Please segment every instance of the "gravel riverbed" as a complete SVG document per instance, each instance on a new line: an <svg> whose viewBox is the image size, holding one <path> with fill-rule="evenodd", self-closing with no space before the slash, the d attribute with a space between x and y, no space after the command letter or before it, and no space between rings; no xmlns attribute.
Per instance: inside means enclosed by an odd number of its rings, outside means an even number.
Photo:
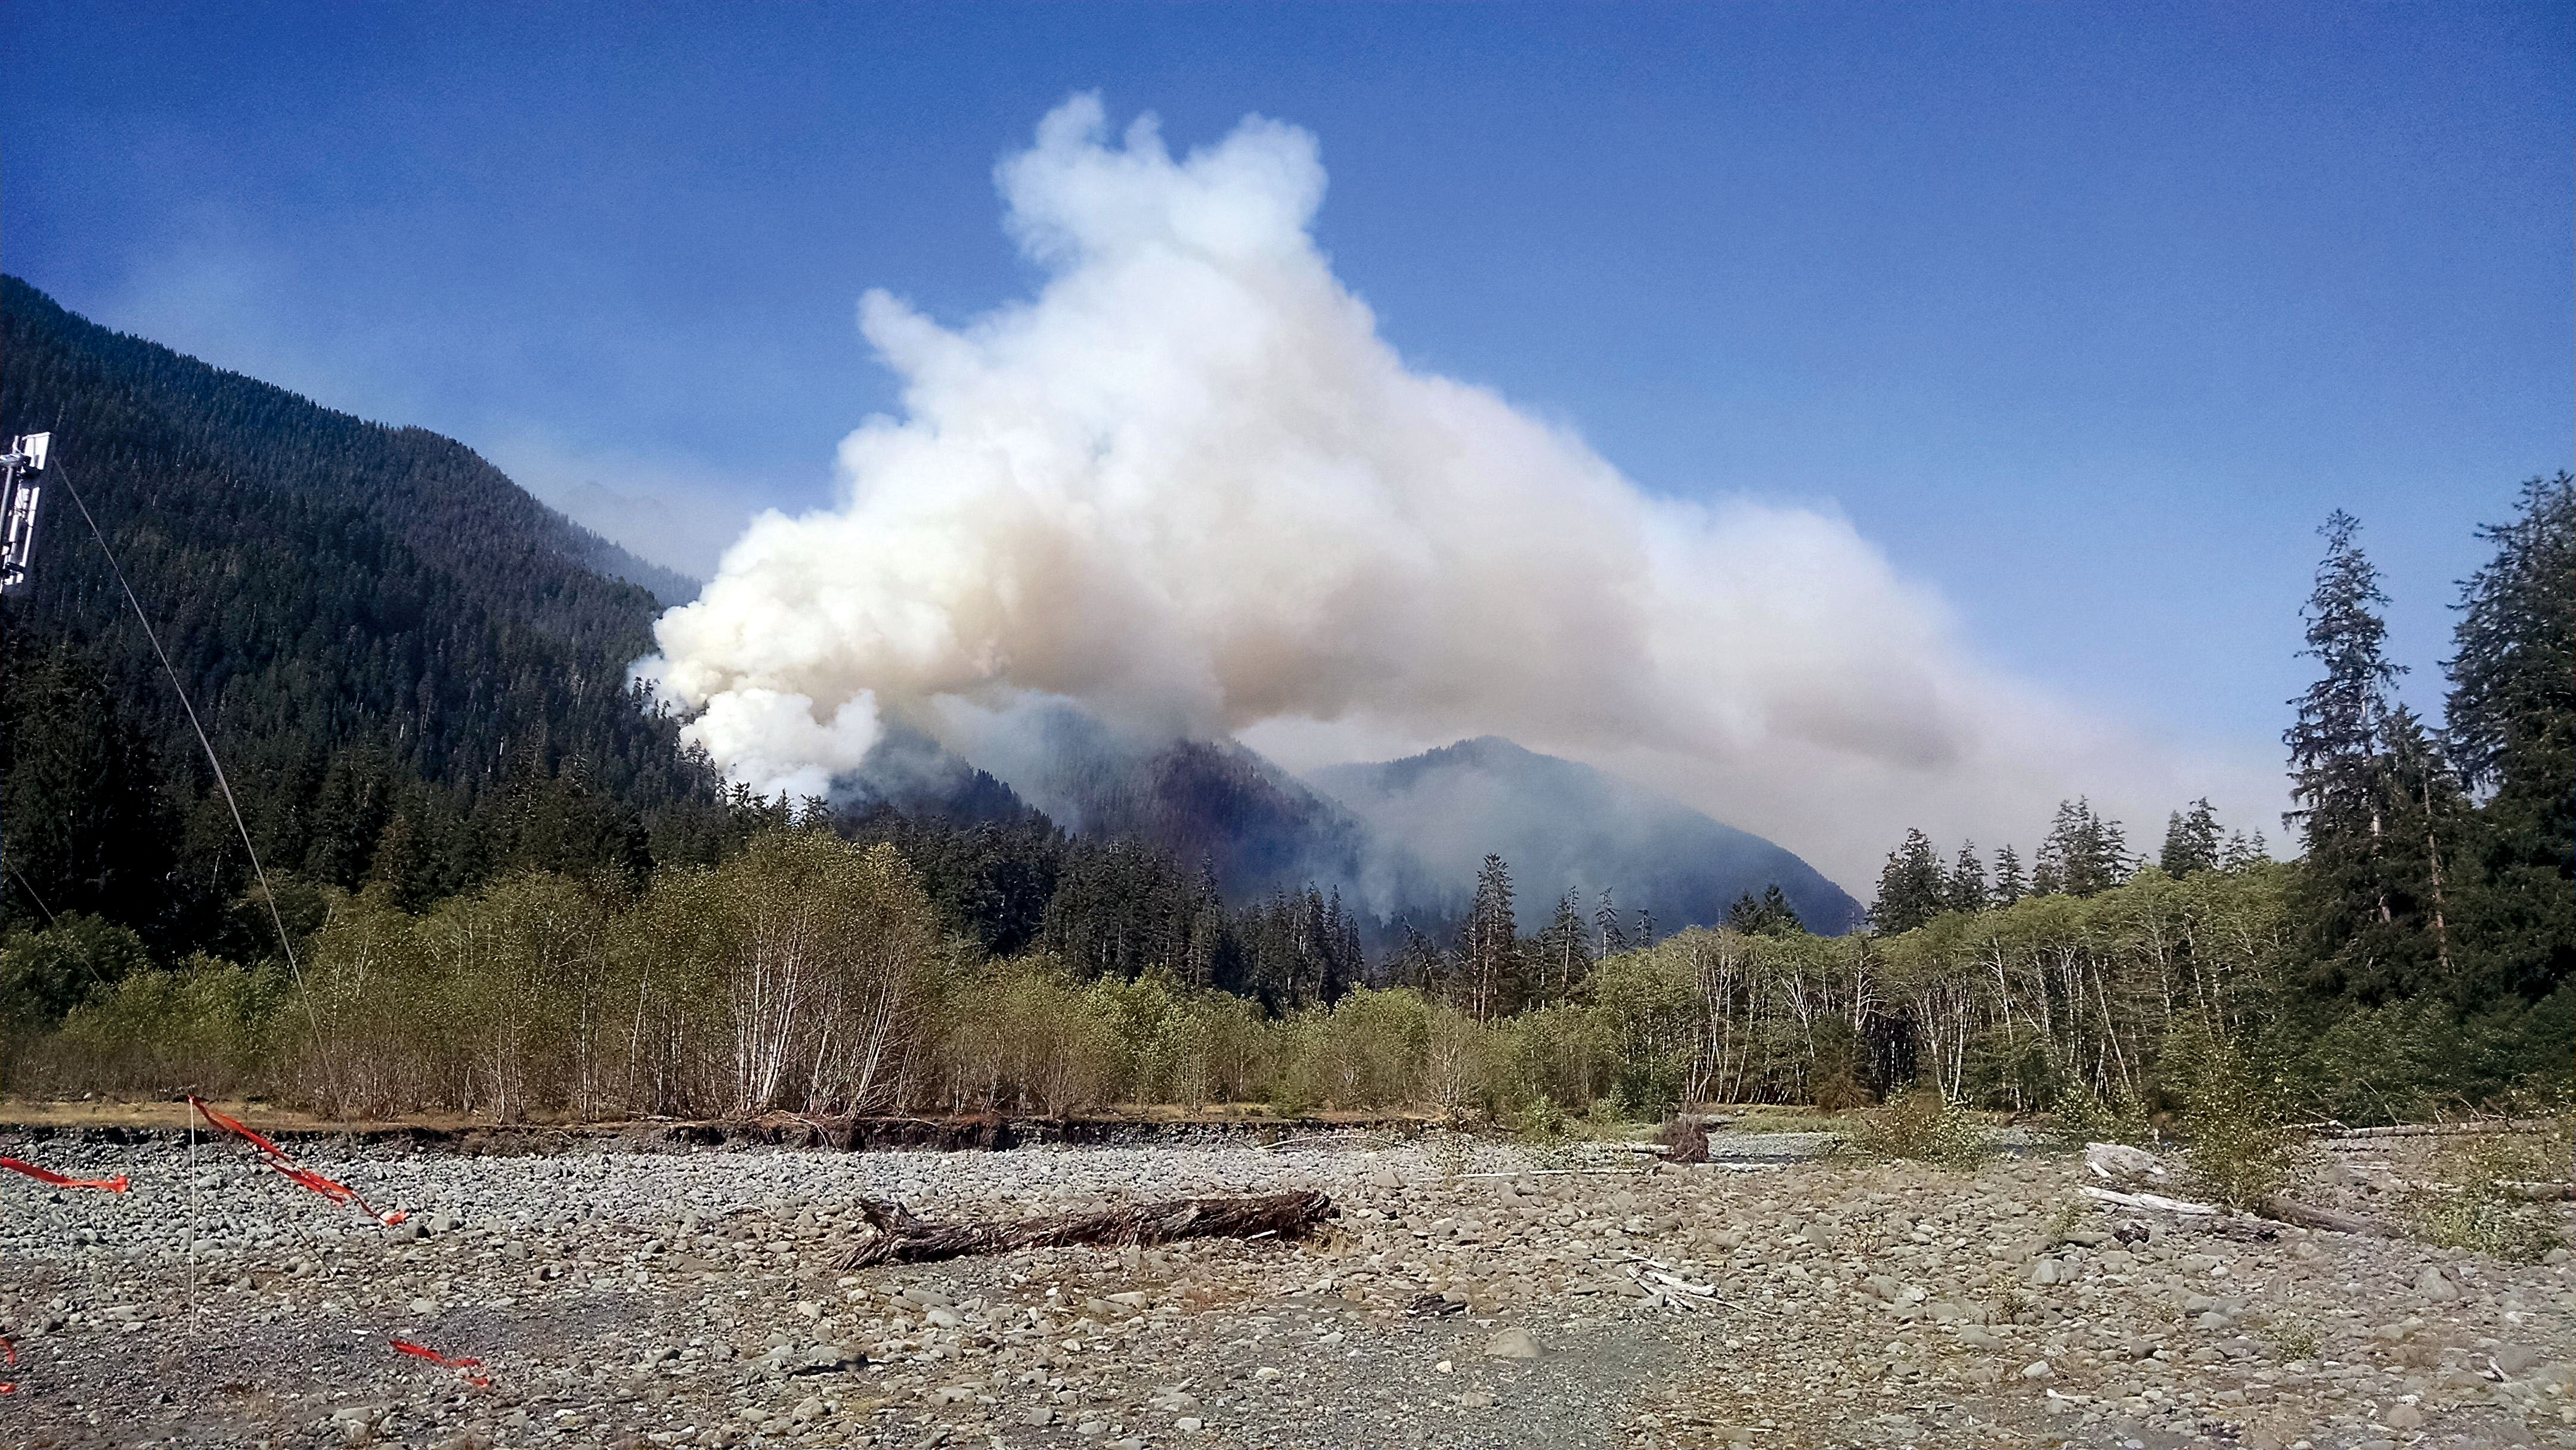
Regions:
<svg viewBox="0 0 2576 1450"><path fill-rule="evenodd" d="M578 1141L551 1155L487 1157L298 1145L298 1160L412 1216L389 1231L259 1170L237 1147L54 1142L20 1150L68 1173L132 1175L125 1196L0 1181L0 1329L16 1341L0 1439L11 1446L860 1447L2100 1446L2576 1446L2576 1264L2520 1265L2398 1242L2281 1228L2270 1238L2230 1237L2176 1218L2105 1211L2080 1196L2081 1160L2041 1153L1967 1172L1833 1160L1681 1167L1605 1147L1547 1151L1440 1134L1408 1142L1021 1149L1004 1153L638 1152ZM1313 1187L1330 1193L1341 1214L1326 1239L1047 1251L842 1272L833 1261L865 1232L855 1199L895 1197L926 1218L1004 1217L1172 1197ZM396 1338L481 1365L454 1369L394 1351ZM1738 1148L1811 1147L1776 1135Z"/></svg>

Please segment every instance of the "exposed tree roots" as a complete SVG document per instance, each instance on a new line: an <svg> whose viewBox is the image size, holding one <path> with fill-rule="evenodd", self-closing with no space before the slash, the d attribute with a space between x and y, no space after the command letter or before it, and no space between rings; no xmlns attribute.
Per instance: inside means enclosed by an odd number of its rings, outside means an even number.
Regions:
<svg viewBox="0 0 2576 1450"><path fill-rule="evenodd" d="M1306 1238L1334 1213L1329 1196L1318 1190L1303 1190L1270 1195L1181 1199L1080 1214L1047 1215L1003 1223L936 1224L919 1219L898 1203L864 1198L858 1205L876 1231L876 1237L853 1247L837 1263L843 1270L887 1262L926 1262L1023 1249L1072 1246L1147 1246L1198 1238Z"/></svg>

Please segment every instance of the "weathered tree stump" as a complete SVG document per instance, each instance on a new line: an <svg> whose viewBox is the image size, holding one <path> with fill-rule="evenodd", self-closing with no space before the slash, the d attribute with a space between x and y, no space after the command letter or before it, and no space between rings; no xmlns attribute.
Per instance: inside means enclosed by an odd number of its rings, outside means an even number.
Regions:
<svg viewBox="0 0 2576 1450"><path fill-rule="evenodd" d="M890 1262L927 1262L1023 1249L1074 1246L1149 1246L1190 1239L1277 1237L1291 1241L1311 1236L1334 1212L1329 1196L1315 1189L1268 1195L1180 1199L1079 1214L1047 1215L1008 1222L941 1224L920 1220L899 1203L865 1198L858 1204L878 1236L851 1248L836 1263L843 1270Z"/></svg>

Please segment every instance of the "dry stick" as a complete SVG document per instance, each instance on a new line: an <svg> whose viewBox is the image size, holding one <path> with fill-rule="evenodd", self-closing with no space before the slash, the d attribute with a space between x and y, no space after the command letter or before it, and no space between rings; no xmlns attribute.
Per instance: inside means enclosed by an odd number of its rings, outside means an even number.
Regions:
<svg viewBox="0 0 2576 1450"><path fill-rule="evenodd" d="M113 551L70 476L68 466L58 463L57 472L107 559L121 589L170 680L188 720L207 757L258 880L310 1025L319 1036L319 1022L280 911L226 774L182 684Z"/></svg>
<svg viewBox="0 0 2576 1450"><path fill-rule="evenodd" d="M1086 1215L1047 1215L1003 1223L936 1224L919 1219L897 1202L862 1198L857 1205L878 1233L877 1239L853 1247L836 1262L839 1268L852 1269L887 1262L926 1262L1030 1248L1149 1245L1212 1237L1300 1239L1313 1234L1334 1211L1328 1195L1312 1189L1270 1195L1184 1199L1113 1209Z"/></svg>
<svg viewBox="0 0 2576 1450"><path fill-rule="evenodd" d="M1257 1145L1264 1151L1278 1151L1297 1144L1340 1140L1350 1135L1345 1132L1335 1131L1294 1136L1280 1139L1274 1142ZM1373 1146L1383 1135L1365 1130L1360 1130Z"/></svg>
<svg viewBox="0 0 2576 1450"><path fill-rule="evenodd" d="M1697 1298L1747 1312L1779 1317L1781 1312L1770 1308L1744 1303L1716 1294L1714 1285L1697 1285L1667 1272L1650 1272L1648 1276L1670 1289L1676 1289ZM1662 1262L1629 1252L1627 1256L1632 1262L1630 1273L1636 1273L1635 1264L1652 1265L1657 1271L1667 1267ZM1686 1301L1676 1300L1667 1294L1666 1301L1687 1308Z"/></svg>
<svg viewBox="0 0 2576 1450"><path fill-rule="evenodd" d="M2576 1199L2576 1183L2529 1180L2499 1180L2488 1180L2484 1186L2507 1198L2521 1201L2550 1202ZM2459 1194L2473 1192L2481 1185L2396 1177L2392 1172L2380 1179L2380 1186L2437 1194Z"/></svg>
<svg viewBox="0 0 2576 1450"><path fill-rule="evenodd" d="M2099 1188L2092 1185L2082 1185L2080 1191L2086 1196L2121 1207L2162 1210L2182 1215L2222 1215L2224 1211L2215 1206L2180 1200L2153 1193L2125 1193Z"/></svg>
<svg viewBox="0 0 2576 1450"><path fill-rule="evenodd" d="M2560 1183L2525 1181L2500 1181L2495 1186L2508 1197L2528 1201L2576 1201L2576 1182Z"/></svg>

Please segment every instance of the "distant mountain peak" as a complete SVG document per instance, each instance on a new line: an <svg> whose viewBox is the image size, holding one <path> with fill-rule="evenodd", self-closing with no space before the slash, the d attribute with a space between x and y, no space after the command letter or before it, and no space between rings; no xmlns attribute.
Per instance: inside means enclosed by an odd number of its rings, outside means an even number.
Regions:
<svg viewBox="0 0 2576 1450"><path fill-rule="evenodd" d="M1550 898L1569 888L1592 896L1607 888L1625 911L1650 911L1662 929L1717 922L1736 898L1778 884L1811 929L1833 934L1858 923L1860 904L1792 852L1647 788L1571 760L1539 753L1502 737L1487 734L1394 761L1332 767L1309 778L1361 820L1403 897L1457 889L1487 852L1503 856L1528 898Z"/></svg>

